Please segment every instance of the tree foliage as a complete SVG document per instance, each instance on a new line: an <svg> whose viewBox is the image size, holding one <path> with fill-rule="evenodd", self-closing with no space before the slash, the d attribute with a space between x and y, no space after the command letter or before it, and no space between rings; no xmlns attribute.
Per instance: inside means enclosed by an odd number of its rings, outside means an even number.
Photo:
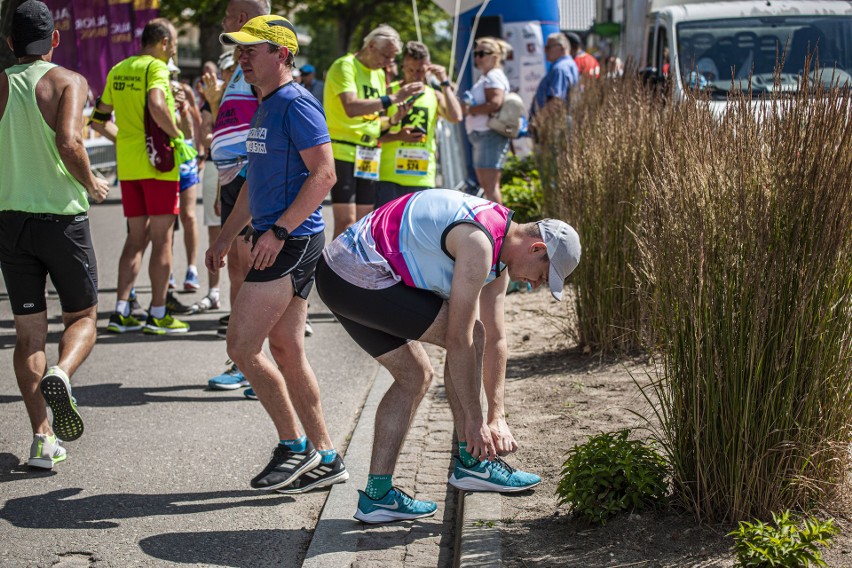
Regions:
<svg viewBox="0 0 852 568"><path fill-rule="evenodd" d="M289 15L298 29L305 30L312 39L312 43L304 48L302 55L322 72L337 58L349 51L358 49L365 34L381 23L386 23L398 30L404 42L417 39L412 0L313 0L306 2L295 0L272 0L273 13ZM202 60L213 59L222 51L218 46L218 35L221 31L220 24L229 0L198 0L190 3L185 0L161 0L161 14L179 25L185 23L197 25L201 31L200 52ZM429 0L417 0L417 4L423 40L431 49L433 62L448 65L450 53L449 16Z"/></svg>

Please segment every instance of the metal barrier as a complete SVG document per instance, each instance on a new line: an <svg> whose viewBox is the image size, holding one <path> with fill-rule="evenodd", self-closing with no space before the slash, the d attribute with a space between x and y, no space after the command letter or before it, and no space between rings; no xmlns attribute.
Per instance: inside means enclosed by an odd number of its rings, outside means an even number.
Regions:
<svg viewBox="0 0 852 568"><path fill-rule="evenodd" d="M89 158L91 169L98 171L110 170L116 168L116 149L114 144L104 137L83 140Z"/></svg>

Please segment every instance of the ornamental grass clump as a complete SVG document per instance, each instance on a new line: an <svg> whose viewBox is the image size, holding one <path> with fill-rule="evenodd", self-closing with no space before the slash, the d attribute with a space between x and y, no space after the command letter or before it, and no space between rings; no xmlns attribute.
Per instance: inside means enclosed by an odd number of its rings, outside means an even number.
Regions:
<svg viewBox="0 0 852 568"><path fill-rule="evenodd" d="M766 100L754 101L746 94L733 95L726 114L715 118L703 100L688 100L675 106L646 183L638 240L641 253L641 274L653 290L646 298L660 346L660 375L648 391L660 421L660 438L672 467L675 494L700 520L736 520L767 517L772 511L830 505L847 468L852 416L852 120L849 93L816 85L791 94L778 90Z"/></svg>
<svg viewBox="0 0 852 568"><path fill-rule="evenodd" d="M638 202L641 198L640 181L646 174L655 150L660 144L659 128L664 110L660 100L636 79L591 81L573 90L570 134L564 111L557 107L547 107L537 121L538 144L536 152L545 200L545 214L569 221L579 232L583 246L582 261L572 276L576 293L577 339L583 347L608 355L629 354L639 349L643 318L634 270L638 262L638 250L633 236Z"/></svg>
<svg viewBox="0 0 852 568"><path fill-rule="evenodd" d="M612 433L604 433L591 437L586 443L578 445L568 451L557 489L558 505L570 504L573 514L603 526L608 519L621 512L643 510L663 503L668 492L666 463L661 455L651 446L638 440L630 440L628 429Z"/></svg>

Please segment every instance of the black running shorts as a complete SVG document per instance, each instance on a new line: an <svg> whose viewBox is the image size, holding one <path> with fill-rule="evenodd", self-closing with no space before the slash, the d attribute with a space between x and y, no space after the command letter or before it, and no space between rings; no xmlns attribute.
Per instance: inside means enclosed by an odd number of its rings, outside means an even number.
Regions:
<svg viewBox="0 0 852 568"><path fill-rule="evenodd" d="M316 268L318 293L328 308L332 311L349 335L366 351L375 358L395 350L410 341L419 339L435 321L445 301L433 292L410 287L401 282L387 288L376 290L364 289L349 283L334 272L322 257Z"/></svg>
<svg viewBox="0 0 852 568"><path fill-rule="evenodd" d="M378 208L400 197L425 189L424 187L406 186L394 182L384 181L379 181L377 185L377 195L375 207Z"/></svg>
<svg viewBox="0 0 852 568"><path fill-rule="evenodd" d="M241 189L246 180L245 176L239 175L236 178L227 184L221 186L220 193L220 200L221 222L223 227L233 209L239 195ZM248 229L248 225L242 229L239 235L245 235Z"/></svg>
<svg viewBox="0 0 852 568"><path fill-rule="evenodd" d="M88 217L85 213L77 215L54 215L4 211L0 213L0 264L14 315L25 315L39 313L46 310L45 291L46 279L49 274L60 299L63 312L71 313L85 310L97 304L97 265L91 238Z"/></svg>
<svg viewBox="0 0 852 568"><path fill-rule="evenodd" d="M377 182L375 181L355 177L354 162L348 162L334 159L337 180L331 191L332 204L348 204L367 205L374 206L376 199L376 192Z"/></svg>
<svg viewBox="0 0 852 568"><path fill-rule="evenodd" d="M306 300L313 286L316 266L318 261L321 257L325 242L324 232L320 232L313 235L305 236L291 236L286 240L282 249L271 266L263 270L251 268L246 277L244 282L270 282L290 275L293 282L295 295ZM263 233L252 232L252 247Z"/></svg>

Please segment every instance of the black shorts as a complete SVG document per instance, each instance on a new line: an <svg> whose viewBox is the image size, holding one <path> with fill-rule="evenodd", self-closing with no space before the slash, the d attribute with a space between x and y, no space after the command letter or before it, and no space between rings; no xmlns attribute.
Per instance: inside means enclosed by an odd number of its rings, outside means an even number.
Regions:
<svg viewBox="0 0 852 568"><path fill-rule="evenodd" d="M6 211L0 213L0 264L14 315L35 314L46 310L45 292L46 278L49 274L60 299L62 310L69 313L83 311L97 304L97 265L91 238L88 217L85 213L78 215L53 215Z"/></svg>
<svg viewBox="0 0 852 568"><path fill-rule="evenodd" d="M318 261L321 257L325 242L324 232L320 232L313 235L305 236L291 236L286 240L282 249L276 258L272 266L263 270L250 269L244 282L270 282L291 275L295 295L306 300L313 286L316 266ZM252 232L252 247L263 233Z"/></svg>
<svg viewBox="0 0 852 568"><path fill-rule="evenodd" d="M379 181L377 185L377 194L375 206L377 208L405 195L410 194L426 188L411 186L405 186L394 182L384 181Z"/></svg>
<svg viewBox="0 0 852 568"><path fill-rule="evenodd" d="M236 178L227 184L221 186L220 195L221 223L223 226L230 215L233 209L239 195L241 189L246 180L245 176L239 175ZM245 235L248 229L248 225L242 229L239 235Z"/></svg>
<svg viewBox="0 0 852 568"><path fill-rule="evenodd" d="M374 206L376 199L376 181L355 177L354 162L348 162L334 159L337 180L331 191L332 204L348 204L367 205Z"/></svg>
<svg viewBox="0 0 852 568"><path fill-rule="evenodd" d="M433 292L410 287L401 282L388 288L376 290L364 289L349 283L334 272L322 257L317 266L317 290L321 298L355 342L375 358L401 347L409 341L419 339L435 321L445 301Z"/></svg>

